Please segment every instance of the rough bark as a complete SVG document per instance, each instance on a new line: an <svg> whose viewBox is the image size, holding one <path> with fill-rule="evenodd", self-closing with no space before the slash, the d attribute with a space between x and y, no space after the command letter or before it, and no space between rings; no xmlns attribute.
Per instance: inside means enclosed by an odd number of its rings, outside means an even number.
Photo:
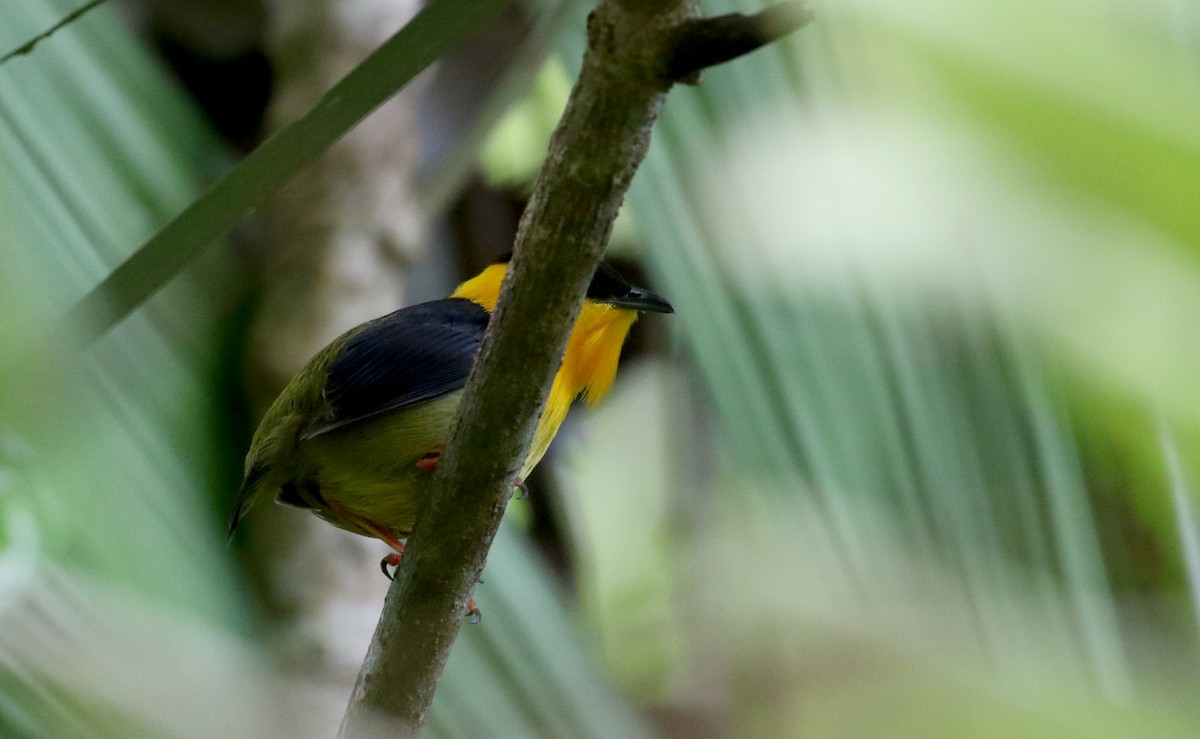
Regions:
<svg viewBox="0 0 1200 739"><path fill-rule="evenodd" d="M588 18L588 43L582 70L554 136L518 233L512 262L497 311L468 384L453 430L384 610L342 724L341 736L417 736L487 555L530 441L587 285L607 243L617 213L633 175L648 150L652 126L680 69L690 78L706 66L737 54L696 52L697 48L718 43L744 54L779 34L762 34L757 45L732 41L699 20L694 4L677 0L603 0ZM689 48L688 62L673 70L669 63L676 49ZM708 41L699 41L689 28L708 35ZM746 24L733 24L740 35Z"/></svg>

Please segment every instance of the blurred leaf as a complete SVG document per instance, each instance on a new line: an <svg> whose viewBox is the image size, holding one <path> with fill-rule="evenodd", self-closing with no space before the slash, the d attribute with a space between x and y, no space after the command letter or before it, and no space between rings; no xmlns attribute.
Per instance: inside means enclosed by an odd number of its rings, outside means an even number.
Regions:
<svg viewBox="0 0 1200 739"><path fill-rule="evenodd" d="M545 144L561 112L571 81L547 79L547 71L555 66L547 58L558 39L579 29L569 23L576 19L578 7L588 5L582 0L568 0L567 2L524 4L525 13L536 13L536 18L508 62L491 83L488 96L471 111L475 116L465 123L457 120L452 131L439 130L434 147L417 179L421 200L434 213L444 212L451 199L460 193L467 179L476 173L482 156L485 177L499 175L496 184L518 186L520 177L534 175L545 152ZM549 93L552 98L561 94L558 107L551 110L535 103L545 100ZM509 152L497 146L498 139L517 147L516 152ZM452 127L438 119L439 128ZM488 163L500 161L498 170ZM510 135L514 125L522 129ZM475 69L472 74L486 78ZM534 126L532 118L540 118Z"/></svg>
<svg viewBox="0 0 1200 739"><path fill-rule="evenodd" d="M138 314L84 353L73 352L60 320L63 310L137 242L196 194L224 153L185 99L158 74L141 48L129 41L109 13L101 9L65 28L30 54L0 68L0 188L6 289L0 291L5 360L0 365L0 500L4 515L0 684L10 699L0 720L17 736L145 734L172 704L129 683L138 679L185 696L201 660L208 665L210 688L245 683L233 676L253 659L227 635L242 623L242 605L208 500L211 490L226 484L219 420L222 409L211 406L221 317L237 290L224 255L214 254L177 279ZM174 720L192 722L196 733L220 723L225 731L262 724L259 692L244 687L236 699L193 693L196 702ZM29 35L70 10L66 2L8 4L0 10L0 46ZM220 632L221 652L195 653L199 641ZM215 280L226 286L225 296L210 290ZM214 717L212 722L197 720L198 711Z"/></svg>
<svg viewBox="0 0 1200 739"><path fill-rule="evenodd" d="M641 737L651 735L625 701L618 697L580 646L544 567L535 559L530 547L505 525L492 546L484 579L474 594L484 609L484 622L461 630L431 710L426 732L437 737L518 736L568 737Z"/></svg>
<svg viewBox="0 0 1200 739"><path fill-rule="evenodd" d="M582 540L572 549L579 550L579 578L584 607L595 626L602 663L624 679L631 693L643 701L657 702L668 696L682 668L676 626L686 616L673 599L671 536L666 529L671 517L669 488L675 479L670 468L670 403L672 386L679 381L657 364L643 363L622 366L621 380L602 406L589 416L584 430L559 441L559 474L571 530L581 532Z"/></svg>
<svg viewBox="0 0 1200 739"><path fill-rule="evenodd" d="M707 667L669 697L741 735L1126 735L1134 726L1165 735L1187 735L1199 663L1193 606L1178 541L1195 523L1174 511L1153 419L1158 411L1189 430L1200 417L1200 349L1191 317L1200 312L1200 269L1193 244L1196 77L1179 66L1172 3L889 4L866 1L823 8L817 24L794 39L706 73L703 85L673 92L629 199L656 280L679 311L674 318L720 420L713 449L695 448L694 422L668 422L669 434L683 437L669 466L688 469L715 457L721 472L680 486L672 508L690 513L666 564L648 567L639 582L653 588L668 567L679 586L678 610L692 615L680 663ZM663 531L630 529L629 550L648 547ZM1140 590L1113 584L1117 564L1136 569ZM1102 468L1096 461L1115 442L1123 452ZM604 604L618 592L607 589L584 599ZM594 464L612 470L625 462L616 454ZM730 696L728 707L702 704L713 695ZM639 425L645 404L623 421ZM632 613L612 632L637 625ZM1014 699L1029 709L1006 713Z"/></svg>
<svg viewBox="0 0 1200 739"><path fill-rule="evenodd" d="M490 185L499 188L516 188L525 189L531 186L541 165L551 135L562 113L572 82L561 64L552 59L541 67L535 78L532 89L522 103L510 110L494 129L481 155L481 167Z"/></svg>
<svg viewBox="0 0 1200 739"><path fill-rule="evenodd" d="M455 44L487 22L512 0L442 0L430 4L400 31L335 85L312 111L279 130L252 152L201 198L193 202L153 236L72 308L68 322L79 326L85 343L108 330L235 224L237 220L283 185L301 167L313 161L344 133Z"/></svg>
<svg viewBox="0 0 1200 739"><path fill-rule="evenodd" d="M3 381L11 401L3 423L14 442L29 449L25 463L30 484L56 491L55 501L40 500L38 507L53 518L46 535L55 557L70 556L97 573L127 581L226 623L235 602L203 524L209 517L204 497L221 467L214 456L216 430L208 406L220 312L227 296L214 296L206 285L229 270L223 259L210 259L176 282L144 312L81 357L70 354L57 317L76 295L102 276L124 247L146 234L197 191L221 150L183 98L148 68L147 59L135 45L111 41L121 31L102 9L62 31L36 53L0 68L0 151L10 164L1 171L15 238L6 245L5 260L16 268L5 314L22 316L19 360L8 363ZM6 7L5 31L18 36L62 12L65 2ZM146 551L175 555L147 558ZM96 166L107 155L112 166Z"/></svg>

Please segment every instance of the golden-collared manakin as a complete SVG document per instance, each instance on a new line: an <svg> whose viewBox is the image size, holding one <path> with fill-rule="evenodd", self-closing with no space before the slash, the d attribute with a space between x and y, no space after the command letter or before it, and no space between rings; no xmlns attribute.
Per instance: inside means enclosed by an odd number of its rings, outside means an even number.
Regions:
<svg viewBox="0 0 1200 739"><path fill-rule="evenodd" d="M308 362L268 409L255 434L245 462L245 477L236 498L229 527L230 538L250 504L265 495L273 495L278 502L309 509L319 517L346 530L382 540L400 554L417 515L493 310L509 260L502 258L459 286L451 297L404 308L358 326L339 336ZM575 399L582 396L592 405L607 393L614 379L621 348L639 312L674 312L667 300L631 285L610 266L602 262L592 279L519 477L525 478L545 453Z"/></svg>

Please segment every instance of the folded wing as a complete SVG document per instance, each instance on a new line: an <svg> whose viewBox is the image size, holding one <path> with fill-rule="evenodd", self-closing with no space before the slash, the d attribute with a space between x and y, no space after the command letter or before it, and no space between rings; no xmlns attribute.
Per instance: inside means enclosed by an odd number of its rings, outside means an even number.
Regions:
<svg viewBox="0 0 1200 739"><path fill-rule="evenodd" d="M482 306L468 300L444 299L401 309L370 323L348 341L339 355L329 366L323 396L324 406L303 431L302 438L309 439L353 423L412 406L460 389L464 386L485 333L490 315Z"/></svg>

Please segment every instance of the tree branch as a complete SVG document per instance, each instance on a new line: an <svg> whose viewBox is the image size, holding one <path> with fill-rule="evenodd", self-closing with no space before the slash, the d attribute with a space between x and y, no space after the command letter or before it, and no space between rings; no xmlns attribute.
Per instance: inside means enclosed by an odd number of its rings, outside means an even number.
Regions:
<svg viewBox="0 0 1200 739"><path fill-rule="evenodd" d="M30 54L36 45L45 40L89 11L107 0L91 0L72 11L50 27L17 47L0 56L0 66L16 57Z"/></svg>
<svg viewBox="0 0 1200 739"><path fill-rule="evenodd" d="M486 556L529 445L587 286L606 245L621 202L637 168L647 152L652 127L672 82L661 73L680 39L679 30L696 24L694 5L683 0L602 0L588 20L588 42L581 73L550 144L546 159L521 222L499 306L466 387L451 437L442 456L358 679L340 732L343 737L361 736L382 727L399 736L417 736L465 612L465 604L484 567ZM695 47L694 34L684 34L683 40Z"/></svg>
<svg viewBox="0 0 1200 739"><path fill-rule="evenodd" d="M711 18L689 20L672 31L674 37L663 67L663 78L673 82L697 82L699 73L706 68L729 61L758 49L800 28L812 20L812 13L806 2L796 0L770 7L750 16L737 13Z"/></svg>

